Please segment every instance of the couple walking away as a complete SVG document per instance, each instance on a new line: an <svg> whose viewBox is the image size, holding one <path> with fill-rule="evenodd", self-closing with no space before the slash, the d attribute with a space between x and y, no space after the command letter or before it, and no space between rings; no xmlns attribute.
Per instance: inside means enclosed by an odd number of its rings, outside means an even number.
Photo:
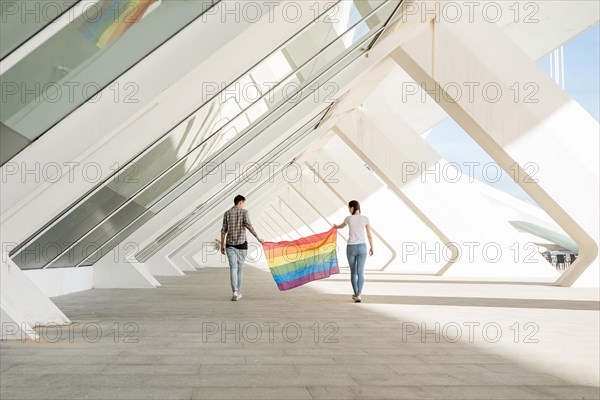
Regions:
<svg viewBox="0 0 600 400"><path fill-rule="evenodd" d="M245 199L243 195L237 195L234 199L234 206L224 214L221 232L221 253L227 256L230 268L230 278L233 294L231 301L239 301L242 297L241 290L244 264L247 253L248 245L246 238L246 228L262 245L265 241L259 237L251 223L248 211L244 209ZM370 247L368 254L373 256L373 244L370 225L368 217L361 214L359 201L353 200L347 205L350 215L345 218L342 224L333 224L334 228L339 229L349 226L349 235L346 252L351 272L351 281L354 294L351 298L356 302L362 302L361 296L364 282L364 271L367 255L367 248L365 238L365 230Z"/></svg>

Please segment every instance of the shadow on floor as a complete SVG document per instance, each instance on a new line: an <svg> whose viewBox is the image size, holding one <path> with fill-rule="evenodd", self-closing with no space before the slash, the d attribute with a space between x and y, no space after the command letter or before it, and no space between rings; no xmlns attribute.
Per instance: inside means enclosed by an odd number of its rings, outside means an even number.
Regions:
<svg viewBox="0 0 600 400"><path fill-rule="evenodd" d="M69 334L52 341L2 342L0 394L1 399L261 399L295 400L334 399L426 399L487 400L595 399L600 394L597 387L558 377L532 365L515 361L519 344L510 344L511 357L481 346L486 345L479 337L477 343L424 341L416 335L403 338L402 323L409 318L399 310L396 315L389 315L352 303L347 295L333 295L315 290L310 284L285 292L279 292L268 271L246 267L243 288L244 298L238 302L230 302L229 271L224 268L207 268L178 277L158 278L162 285L159 289L119 289L91 290L52 298L75 324ZM586 302L450 297L384 296L366 295L366 303L448 305L479 307L514 307L510 315L496 315L496 322L507 325L523 315L544 325L544 334L556 330L558 314L546 311L516 309L539 308L598 310ZM598 355L592 352L581 359L583 345L588 352L593 335L576 332L561 345L564 367L569 369L575 360L585 366ZM480 308L464 308L459 316L476 320L484 318ZM560 323L581 324L579 317L560 314ZM103 333L99 338L94 336L98 329ZM558 355L554 354L550 358L554 363Z"/></svg>
<svg viewBox="0 0 600 400"><path fill-rule="evenodd" d="M483 307L538 309L586 310L600 310L600 303L595 301L559 300L535 299L495 298L467 297L416 296L388 295L369 295L364 296L366 302L370 303L387 304L425 305L446 306ZM347 301L347 295L338 295Z"/></svg>

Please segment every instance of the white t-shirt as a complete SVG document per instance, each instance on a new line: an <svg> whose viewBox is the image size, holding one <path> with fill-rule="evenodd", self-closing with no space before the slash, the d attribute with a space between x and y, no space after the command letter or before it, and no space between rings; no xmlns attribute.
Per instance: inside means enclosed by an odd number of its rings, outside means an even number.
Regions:
<svg viewBox="0 0 600 400"><path fill-rule="evenodd" d="M369 224L369 218L363 215L350 215L345 218L344 223L349 226L349 233L348 244L355 244L366 243L364 233L366 224Z"/></svg>

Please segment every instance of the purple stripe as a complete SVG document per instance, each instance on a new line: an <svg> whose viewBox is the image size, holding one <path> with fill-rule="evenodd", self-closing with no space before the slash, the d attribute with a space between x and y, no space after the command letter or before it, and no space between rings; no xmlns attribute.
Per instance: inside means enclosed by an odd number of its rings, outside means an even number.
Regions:
<svg viewBox="0 0 600 400"><path fill-rule="evenodd" d="M280 291L282 291L294 288L315 280L317 280L329 277L331 275L339 273L339 268L337 264L328 269L329 270L320 271L307 275L306 275L294 280L277 284Z"/></svg>

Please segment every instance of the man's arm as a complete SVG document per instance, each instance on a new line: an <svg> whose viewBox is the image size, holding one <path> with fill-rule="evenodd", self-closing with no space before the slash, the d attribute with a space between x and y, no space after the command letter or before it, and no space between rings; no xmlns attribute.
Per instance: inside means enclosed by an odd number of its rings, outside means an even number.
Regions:
<svg viewBox="0 0 600 400"><path fill-rule="evenodd" d="M247 211L245 214L245 226L252 234L257 240L258 241L262 244L264 243L264 240L261 239L256 232L253 227L250 220L249 214Z"/></svg>
<svg viewBox="0 0 600 400"><path fill-rule="evenodd" d="M257 240L258 241L262 244L264 243L264 240L261 239L255 231L252 225L247 225L246 227L252 234Z"/></svg>
<svg viewBox="0 0 600 400"><path fill-rule="evenodd" d="M223 223L221 231L221 254L225 255L225 239L227 231L228 231L227 214L225 212L223 219Z"/></svg>
<svg viewBox="0 0 600 400"><path fill-rule="evenodd" d="M225 238L226 234L222 232L221 233L221 254L225 255Z"/></svg>

